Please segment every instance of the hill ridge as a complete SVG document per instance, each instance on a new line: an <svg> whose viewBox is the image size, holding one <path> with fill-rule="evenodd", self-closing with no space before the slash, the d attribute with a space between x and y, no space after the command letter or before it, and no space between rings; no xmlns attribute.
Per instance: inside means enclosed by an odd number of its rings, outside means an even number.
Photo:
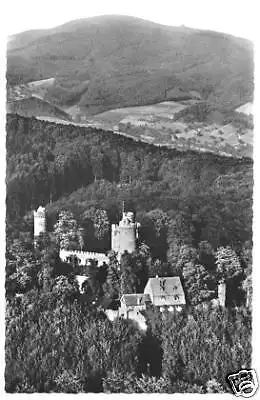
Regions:
<svg viewBox="0 0 260 400"><path fill-rule="evenodd" d="M187 92L194 91L198 92L202 99L218 106L233 109L252 100L253 94L253 53L250 41L219 32L189 28L181 26L177 27L165 25L135 17L115 15L105 15L71 21L51 29L28 31L16 36L16 42L11 40L7 56L7 81L9 86L55 77L55 84L47 89L45 99L64 109L75 106L86 116L102 112L110 109L132 105L142 105L160 101L169 100L164 94L171 90Z"/></svg>

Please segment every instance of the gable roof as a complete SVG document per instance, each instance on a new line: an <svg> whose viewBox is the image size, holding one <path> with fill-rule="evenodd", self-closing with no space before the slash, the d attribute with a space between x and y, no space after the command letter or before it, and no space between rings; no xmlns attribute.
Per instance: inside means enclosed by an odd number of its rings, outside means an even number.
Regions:
<svg viewBox="0 0 260 400"><path fill-rule="evenodd" d="M151 295L153 304L157 306L169 305L181 305L186 304L185 296L184 293L180 278L176 276L177 277L158 277L149 279L144 290L145 293L150 293Z"/></svg>
<svg viewBox="0 0 260 400"><path fill-rule="evenodd" d="M125 304L127 306L143 306L147 303L145 302L151 302L150 296L151 295L142 293L140 294L123 294L121 298L121 303Z"/></svg>
<svg viewBox="0 0 260 400"><path fill-rule="evenodd" d="M249 102L245 104L244 104L234 110L237 112L242 113L246 115L252 115L253 113L253 103Z"/></svg>

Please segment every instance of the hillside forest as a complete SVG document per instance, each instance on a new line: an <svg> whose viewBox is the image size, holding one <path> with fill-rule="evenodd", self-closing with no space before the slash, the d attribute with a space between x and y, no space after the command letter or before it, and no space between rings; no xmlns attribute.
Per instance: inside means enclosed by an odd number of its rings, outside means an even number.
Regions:
<svg viewBox="0 0 260 400"><path fill-rule="evenodd" d="M16 85L23 85L33 81L47 80L52 83L36 96L39 102L39 95L52 104L67 110L74 106L88 115L119 107L151 104L167 100L189 99L198 96L209 103L229 109L233 109L252 100L254 83L253 74L254 67L253 44L247 40L222 33L205 30L193 29L183 26L178 27L166 26L130 16L111 15L75 20L51 29L23 32L10 38L7 51L7 87L12 91ZM36 98L29 98L27 107L43 108L43 104L34 104ZM14 108L26 108L23 101Z"/></svg>
<svg viewBox="0 0 260 400"><path fill-rule="evenodd" d="M185 152L155 146L98 129L59 124L7 114L6 225L6 359L5 382L7 392L31 393L36 392L174 393L179 392L208 393L221 393L230 391L226 376L251 364L251 308L248 295L252 293L252 210L253 164L251 159L218 156L210 153ZM187 305L181 312L163 313L151 305L145 312L147 331L141 331L134 321L118 318L112 322L106 316L106 309L117 309L121 294L126 293L142 293L148 278L156 276L180 276L184 288ZM119 266L115 254L110 251L110 226L121 219L123 201L126 210L133 211L137 220L141 225L137 250L133 254L124 253ZM76 257L63 264L59 258L59 247L109 253L109 264L99 267L93 262L85 266L80 266ZM39 205L46 206L48 218L48 233L39 238L38 247L33 246L33 212ZM226 307L214 306L219 281L227 284ZM75 274L88 275L84 291L80 293Z"/></svg>

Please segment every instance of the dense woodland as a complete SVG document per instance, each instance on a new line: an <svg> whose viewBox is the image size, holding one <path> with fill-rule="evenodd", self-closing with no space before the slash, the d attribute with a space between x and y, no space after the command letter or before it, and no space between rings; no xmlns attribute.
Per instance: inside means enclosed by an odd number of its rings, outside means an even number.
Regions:
<svg viewBox="0 0 260 400"><path fill-rule="evenodd" d="M246 295L251 289L252 245L252 160L227 158L205 153L183 152L153 146L100 130L60 125L15 115L7 115L7 207L6 230L7 234L6 265L6 391L11 392L170 392L191 392L206 393L227 391L226 375L244 366L249 367L251 356L251 310L246 305ZM148 330L142 333L133 322L119 319L111 323L104 313L106 308L117 308L121 293L142 293L148 278L156 275L165 276L180 275L184 288L188 307L180 313L161 313L151 306L146 312ZM110 252L110 225L120 220L123 200L126 208L135 212L137 221L141 223L140 236L137 251L132 254L124 254L119 268L114 252ZM94 262L81 268L76 257L64 265L59 259L59 247L109 252L109 264L99 268ZM46 206L48 217L48 233L39 239L37 250L33 246L33 222L32 211L40 205ZM227 283L227 308L214 307L210 301L216 297L217 285L221 280ZM74 275L79 273L89 277L81 295Z"/></svg>

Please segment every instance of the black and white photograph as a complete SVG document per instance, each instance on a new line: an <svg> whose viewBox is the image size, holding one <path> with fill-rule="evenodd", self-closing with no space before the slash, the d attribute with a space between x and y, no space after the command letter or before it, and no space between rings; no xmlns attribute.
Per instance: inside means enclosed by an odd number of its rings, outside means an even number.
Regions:
<svg viewBox="0 0 260 400"><path fill-rule="evenodd" d="M257 320L256 297L257 244L255 203L256 139L254 13L253 2L196 0L170 1L66 1L47 0L40 2L27 0L10 2L7 8L5 51L6 70L1 73L5 83L5 126L5 168L5 195L3 260L4 336L4 371L3 385L5 394L61 394L228 394L229 398L258 396L259 374L253 337Z"/></svg>

